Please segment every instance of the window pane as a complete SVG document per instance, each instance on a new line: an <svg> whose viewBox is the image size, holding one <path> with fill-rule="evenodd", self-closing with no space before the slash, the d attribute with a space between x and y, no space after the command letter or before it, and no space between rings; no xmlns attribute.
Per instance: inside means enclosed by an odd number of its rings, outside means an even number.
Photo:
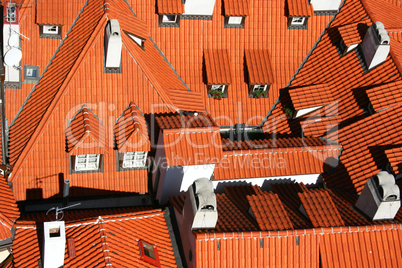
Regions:
<svg viewBox="0 0 402 268"><path fill-rule="evenodd" d="M228 23L228 24L232 24L239 25L242 23L242 18L244 17L237 17L231 16L230 18L229 16Z"/></svg>

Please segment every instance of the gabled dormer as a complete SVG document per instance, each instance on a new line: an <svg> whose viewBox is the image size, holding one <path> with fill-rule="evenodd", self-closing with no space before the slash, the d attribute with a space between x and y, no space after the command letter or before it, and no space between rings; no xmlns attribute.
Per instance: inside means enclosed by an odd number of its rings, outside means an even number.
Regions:
<svg viewBox="0 0 402 268"><path fill-rule="evenodd" d="M362 42L362 38L360 32L361 32L367 27L365 24L357 23L353 23L355 24L351 24L340 27L338 29L341 39L339 45L339 51L342 56L354 50Z"/></svg>
<svg viewBox="0 0 402 268"><path fill-rule="evenodd" d="M312 15L313 17L313 11L312 7L308 2L307 0L299 1L301 0L289 0L287 1L288 5L288 29L307 29L307 24L308 20Z"/></svg>
<svg viewBox="0 0 402 268"><path fill-rule="evenodd" d="M232 82L231 67L229 57L228 50L224 49L204 49L204 56L207 82L208 98L220 99L228 97L228 92L229 86Z"/></svg>
<svg viewBox="0 0 402 268"><path fill-rule="evenodd" d="M175 1L167 0L157 0L157 12L159 16L159 27L179 27L180 19L180 15L184 13L184 8L182 3L181 0L173 0Z"/></svg>
<svg viewBox="0 0 402 268"><path fill-rule="evenodd" d="M319 15L333 15L337 13L340 5L341 4L341 0L308 0L310 3L313 6L314 14ZM307 0L303 0L303 1L307 1ZM297 0L293 0L295 1Z"/></svg>
<svg viewBox="0 0 402 268"><path fill-rule="evenodd" d="M227 28L244 28L245 20L246 18L249 14L249 5L247 0L224 0L223 3L223 11L225 19L224 20L224 27Z"/></svg>
<svg viewBox="0 0 402 268"><path fill-rule="evenodd" d="M274 76L269 52L266 48L261 50L245 50L245 57L247 68L248 73L249 93L249 98L263 98L268 97L269 93L270 86L274 83Z"/></svg>

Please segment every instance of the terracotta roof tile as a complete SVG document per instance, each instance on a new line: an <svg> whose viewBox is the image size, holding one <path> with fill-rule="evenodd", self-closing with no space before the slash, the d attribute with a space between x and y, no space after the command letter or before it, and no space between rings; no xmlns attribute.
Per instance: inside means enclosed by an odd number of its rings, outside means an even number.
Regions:
<svg viewBox="0 0 402 268"><path fill-rule="evenodd" d="M402 147L395 147L397 148L392 148L384 151L390 164L392 170L395 175L397 175L401 173L402 169Z"/></svg>
<svg viewBox="0 0 402 268"><path fill-rule="evenodd" d="M289 93L292 100L293 105L296 110L326 105L334 101L334 97L332 93L330 88L325 84L321 84L319 85L308 86L289 89Z"/></svg>
<svg viewBox="0 0 402 268"><path fill-rule="evenodd" d="M110 216L106 215L91 219L83 220L76 222L66 222L66 238L73 238L75 243L76 257L70 258L69 256L67 243L66 243L64 267L96 266L100 265L105 267L108 262L117 267L147 266L148 264L140 259L140 254L138 241L141 239L155 246L158 250L160 262L163 267L177 267L171 240L164 216L164 212L158 210L153 211L147 211L115 216ZM16 227L16 234L13 247L14 259L14 267L37 267L40 256L40 246L41 242L38 241L38 233L35 223L31 223L19 222Z"/></svg>
<svg viewBox="0 0 402 268"><path fill-rule="evenodd" d="M227 50L219 49L205 49L204 52L204 56L206 72L208 84L232 84L232 76L231 65L228 52Z"/></svg>
<svg viewBox="0 0 402 268"><path fill-rule="evenodd" d="M136 151L150 151L150 145L148 129L144 116L140 112L135 106L135 105L132 101L130 104L117 121L115 128L116 145L118 150L120 153Z"/></svg>
<svg viewBox="0 0 402 268"><path fill-rule="evenodd" d="M248 16L250 12L249 11L249 0L223 0L223 2L224 12L225 16Z"/></svg>
<svg viewBox="0 0 402 268"><path fill-rule="evenodd" d="M365 24L359 23L355 23L351 24L339 27L338 30L342 39L346 46L348 46L361 43L363 39L367 27Z"/></svg>
<svg viewBox="0 0 402 268"><path fill-rule="evenodd" d="M93 154L103 154L107 152L105 149L106 144L105 137L105 129L99 119L94 114L91 110L84 106L81 109L72 120L69 126L66 130L66 147L68 153L72 155Z"/></svg>
<svg viewBox="0 0 402 268"><path fill-rule="evenodd" d="M166 160L168 166L202 165L205 164L214 164L219 162L222 154L222 148L219 127L214 127L210 128L193 128L176 130L178 129L165 129L163 132L163 138Z"/></svg>
<svg viewBox="0 0 402 268"><path fill-rule="evenodd" d="M0 214L4 215L5 217L13 222L20 216L20 214L16 201L6 180L1 174L0 176Z"/></svg>
<svg viewBox="0 0 402 268"><path fill-rule="evenodd" d="M182 14L184 13L184 9L181 0L157 0L157 6L158 14Z"/></svg>
<svg viewBox="0 0 402 268"><path fill-rule="evenodd" d="M367 90L367 94L374 109L377 112L388 107L400 104L400 98L402 98L402 81L392 82L374 87Z"/></svg>
<svg viewBox="0 0 402 268"><path fill-rule="evenodd" d="M373 22L380 21L382 22L387 30L390 31L400 30L402 27L402 20L400 17L402 10L400 4L396 5L387 1L382 0L376 1L378 0L362 0L362 3L368 14Z"/></svg>
<svg viewBox="0 0 402 268"><path fill-rule="evenodd" d="M36 8L36 23L42 25L63 25L68 28L72 21L70 20L68 14L66 17L66 12L73 12L74 15L78 14L80 7L86 2L83 0L75 0L76 3L69 3L72 1L59 1L47 0L43 0L35 4ZM27 3L28 6L31 3Z"/></svg>
<svg viewBox="0 0 402 268"><path fill-rule="evenodd" d="M245 57L247 66L249 81L250 84L274 84L274 74L272 69L271 58L268 50L264 49L262 50L245 50Z"/></svg>
<svg viewBox="0 0 402 268"><path fill-rule="evenodd" d="M309 190L298 194L304 209L306 212L314 227L326 227L343 226L345 225L337 209L328 192L324 190Z"/></svg>
<svg viewBox="0 0 402 268"><path fill-rule="evenodd" d="M287 0L289 15L291 16L308 17L313 16L314 12L313 11L312 5L310 3L306 1L292 0Z"/></svg>
<svg viewBox="0 0 402 268"><path fill-rule="evenodd" d="M177 114L156 115L156 121L160 129L170 129L193 128L205 128L216 127L218 126L212 117L208 114L187 115L181 114L175 113Z"/></svg>
<svg viewBox="0 0 402 268"><path fill-rule="evenodd" d="M266 193L264 194L247 196L252 211L259 225L260 229L264 231L269 230L286 230L293 229L293 226L282 203L277 194L271 193Z"/></svg>

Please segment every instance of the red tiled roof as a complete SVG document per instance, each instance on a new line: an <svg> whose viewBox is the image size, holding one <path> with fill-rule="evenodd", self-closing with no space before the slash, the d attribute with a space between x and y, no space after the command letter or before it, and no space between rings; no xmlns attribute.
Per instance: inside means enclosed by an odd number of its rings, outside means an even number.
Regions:
<svg viewBox="0 0 402 268"><path fill-rule="evenodd" d="M320 190L308 190L298 194L301 200L303 207L312 223L314 227L328 227L343 226L345 225L328 192L324 190Z"/></svg>
<svg viewBox="0 0 402 268"><path fill-rule="evenodd" d="M76 3L71 3L71 1L64 1L46 0L42 0L34 4L32 3L26 3L26 5L34 5L36 8L36 23L42 25L63 25L68 28L72 22L68 18L72 16L65 14L71 12L72 14L77 15L81 6L86 2L83 0L75 0ZM24 8L23 4L21 7Z"/></svg>
<svg viewBox="0 0 402 268"><path fill-rule="evenodd" d="M192 128L201 128L216 127L218 126L211 116L208 114L187 115L181 114L175 113L177 114L160 115L156 115L156 121L161 129L171 129Z"/></svg>
<svg viewBox="0 0 402 268"><path fill-rule="evenodd" d="M178 129L165 129L162 134L163 138L166 160L168 166L202 165L203 164L214 164L219 162L222 154L222 147L219 127L211 127L209 128L200 128Z"/></svg>
<svg viewBox="0 0 402 268"><path fill-rule="evenodd" d="M254 148L246 147L237 150L234 146L234 151L224 151L223 157L218 165L215 166L214 176L216 180L222 180L246 178L283 176L290 175L322 173L325 161L329 158L335 158L339 153L339 147L335 145L321 145L303 143L296 138L294 139L289 139L287 146L282 147L274 142L266 143L269 146L255 147ZM297 142L301 142L301 144L297 144ZM241 143L246 145L246 142ZM292 141L296 143L292 144Z"/></svg>
<svg viewBox="0 0 402 268"><path fill-rule="evenodd" d="M223 0L223 4L224 12L225 16L248 16L250 12L249 11L249 0Z"/></svg>
<svg viewBox="0 0 402 268"><path fill-rule="evenodd" d="M313 16L314 12L313 11L312 5L307 1L293 0L287 0L289 14L290 16L307 17Z"/></svg>
<svg viewBox="0 0 402 268"><path fill-rule="evenodd" d="M160 262L163 267L177 267L169 231L164 216L164 212L157 210L147 211L115 216L100 216L96 218L74 222L66 222L66 239L73 238L75 243L76 257L70 259L67 242L65 252L64 267L97 266L105 266L109 263L116 267L132 267L136 266L147 267L150 265L142 260L141 261L138 241L141 239L155 246L158 250ZM32 223L21 222L16 224L16 231L15 240L13 245L14 263L14 267L37 267L40 256L40 249L36 224Z"/></svg>
<svg viewBox="0 0 402 268"><path fill-rule="evenodd" d="M66 140L67 152L72 155L93 154L103 154L107 152L105 149L105 129L100 120L85 106L81 108L81 109L70 123L70 124L66 131Z"/></svg>
<svg viewBox="0 0 402 268"><path fill-rule="evenodd" d="M157 0L157 6L158 14L182 14L184 13L184 9L181 0Z"/></svg>
<svg viewBox="0 0 402 268"><path fill-rule="evenodd" d="M259 227L262 231L273 230L286 230L293 229L293 226L282 203L277 194L273 193L264 193L266 194L253 195L247 196L252 211L259 225Z"/></svg>
<svg viewBox="0 0 402 268"><path fill-rule="evenodd" d="M20 216L20 214L16 201L6 180L1 174L0 176L0 214L4 215L6 217L13 222Z"/></svg>
<svg viewBox="0 0 402 268"><path fill-rule="evenodd" d="M400 174L402 170L402 147L396 147L398 148L394 148L386 150L385 151L386 156L393 172L396 175Z"/></svg>
<svg viewBox="0 0 402 268"><path fill-rule="evenodd" d="M232 84L232 76L231 65L229 57L228 51L223 49L204 49L204 54L205 66L208 84Z"/></svg>
<svg viewBox="0 0 402 268"><path fill-rule="evenodd" d="M365 30L367 29L367 26L363 24L359 23L352 23L354 24L350 24L343 26L339 27L338 30L341 37L346 46L349 46L354 44L358 44L361 42L364 35L361 34L365 34Z"/></svg>
<svg viewBox="0 0 402 268"><path fill-rule="evenodd" d="M368 89L367 92L368 98L369 98L374 110L378 112L379 111L388 107L400 104L402 99L402 81L393 82L381 85Z"/></svg>
<svg viewBox="0 0 402 268"><path fill-rule="evenodd" d="M115 128L116 145L119 152L121 153L135 151L150 151L150 144L147 125L144 116L140 112L135 106L135 105L132 101L128 108L124 111L122 115L117 121Z"/></svg>
<svg viewBox="0 0 402 268"><path fill-rule="evenodd" d="M274 74L272 69L271 58L268 49L263 49L261 50L245 50L245 57L247 66L249 81L250 84L270 84L274 83Z"/></svg>
<svg viewBox="0 0 402 268"><path fill-rule="evenodd" d="M0 214L0 241L3 240L7 239L12 237L12 233L11 230L13 226L13 222L2 214Z"/></svg>
<svg viewBox="0 0 402 268"><path fill-rule="evenodd" d="M388 1L382 0L362 0L362 3L366 11L370 17L373 22L379 21L383 23L387 31L394 31L402 29L402 19L400 16L402 9L399 2L397 5Z"/></svg>
<svg viewBox="0 0 402 268"><path fill-rule="evenodd" d="M315 85L295 88L289 89L289 93L295 110L299 110L312 107L322 106L330 103L334 101L334 97L330 89L326 84L322 84L318 85Z"/></svg>

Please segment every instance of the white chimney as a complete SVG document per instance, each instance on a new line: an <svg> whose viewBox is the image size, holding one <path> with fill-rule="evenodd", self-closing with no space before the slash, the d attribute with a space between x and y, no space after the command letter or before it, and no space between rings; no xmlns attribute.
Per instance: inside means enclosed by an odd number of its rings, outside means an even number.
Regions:
<svg viewBox="0 0 402 268"><path fill-rule="evenodd" d="M216 197L213 186L212 182L207 178L202 178L196 180L188 189L184 208L186 217L193 217L192 225L192 229L206 229L215 228L217 221L218 217Z"/></svg>
<svg viewBox="0 0 402 268"><path fill-rule="evenodd" d="M385 30L384 25L380 22L375 22L372 26L368 28L362 43L362 48L365 61L367 66L369 70L385 61L390 51L390 38Z"/></svg>
<svg viewBox="0 0 402 268"><path fill-rule="evenodd" d="M185 0L185 11L184 15L205 16L212 16L215 4L215 0Z"/></svg>
<svg viewBox="0 0 402 268"><path fill-rule="evenodd" d="M329 12L337 12L341 2L341 0L311 0L310 3L312 4L314 12L324 12L322 13Z"/></svg>
<svg viewBox="0 0 402 268"><path fill-rule="evenodd" d="M355 205L356 207L374 221L375 220L392 220L395 216L399 209L401 204L400 199L400 192L399 188L395 183L394 176L385 171L382 171L368 180L360 196Z"/></svg>
<svg viewBox="0 0 402 268"><path fill-rule="evenodd" d="M118 20L114 19L111 19L106 27L105 50L106 56L105 54L106 60L106 68L119 68L121 64L122 41L120 28Z"/></svg>
<svg viewBox="0 0 402 268"><path fill-rule="evenodd" d="M44 237L43 268L56 268L63 267L64 263L65 249L66 240L65 231L65 225L64 221L54 221L50 222L44 222Z"/></svg>

